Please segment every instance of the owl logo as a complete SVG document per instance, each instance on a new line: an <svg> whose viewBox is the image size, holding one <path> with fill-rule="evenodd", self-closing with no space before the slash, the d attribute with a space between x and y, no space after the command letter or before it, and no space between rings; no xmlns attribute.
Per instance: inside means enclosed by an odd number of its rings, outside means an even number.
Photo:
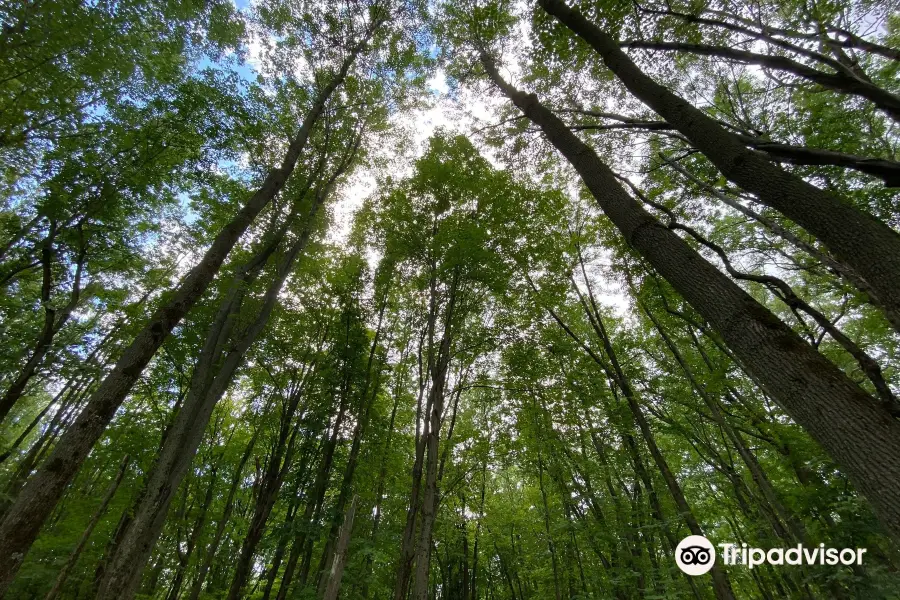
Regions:
<svg viewBox="0 0 900 600"><path fill-rule="evenodd" d="M713 544L706 538L702 536L691 535L683 539L676 548L675 553L676 564L684 573L694 576L705 574L711 569L715 561L715 550Z"/></svg>

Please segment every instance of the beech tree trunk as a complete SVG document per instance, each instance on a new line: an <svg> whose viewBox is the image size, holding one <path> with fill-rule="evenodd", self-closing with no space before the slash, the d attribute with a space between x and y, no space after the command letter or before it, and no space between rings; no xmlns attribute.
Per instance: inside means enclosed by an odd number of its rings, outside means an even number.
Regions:
<svg viewBox="0 0 900 600"><path fill-rule="evenodd" d="M622 233L627 243L644 257L713 327L751 375L825 450L841 467L860 492L868 498L885 529L896 539L900 541L900 424L892 418L867 394L777 318L649 213L622 188L612 171L549 110L540 103L534 94L526 94L514 88L501 78L491 58L485 54L481 58L491 79L526 115L542 129L549 140L572 164L605 213Z"/></svg>
<svg viewBox="0 0 900 600"><path fill-rule="evenodd" d="M342 393L335 421L329 432L326 426L324 438L322 457L302 518L302 524L294 538L276 598L280 600L285 600L295 577L298 563L307 551L311 552L314 540L306 530L321 517L321 513L333 464L334 454L337 448L340 430L343 424L347 406L347 393ZM306 574L302 572L301 564L300 582L305 585L306 579Z"/></svg>
<svg viewBox="0 0 900 600"><path fill-rule="evenodd" d="M388 291L387 289L379 303L378 320L366 364L366 375L360 394L362 414L358 416L352 439L350 451L336 502L334 508L332 521L320 563L319 594L324 593L332 567L331 561L338 555L332 548L339 535L340 520L343 516L347 501L350 495L359 458L361 446L369 421L371 408L380 390L381 380L381 365L376 356L382 332L384 313L387 307Z"/></svg>
<svg viewBox="0 0 900 600"><path fill-rule="evenodd" d="M242 478L244 467L251 454L260 430L256 429L245 449L238 464L231 482L222 515L217 524L215 532L205 554L204 559L188 596L188 600L197 600L200 594L207 575L212 565L233 510L235 497Z"/></svg>
<svg viewBox="0 0 900 600"><path fill-rule="evenodd" d="M227 390L246 353L266 327L282 287L299 255L304 251L313 228L318 209L330 192L335 181L349 166L356 154L360 137L356 137L352 145L345 150L341 161L326 181L320 183L315 192L301 233L285 251L275 267L275 275L267 288L255 319L232 340L231 328L241 307L245 270L252 271L246 278L252 280L281 242L293 214L270 243L266 244L238 275L211 328L192 378L190 391L169 432L134 518L118 549L105 583L100 589L97 600L117 600L131 598L140 580L140 570L146 562L162 529L171 499L188 469L199 445L215 405Z"/></svg>
<svg viewBox="0 0 900 600"><path fill-rule="evenodd" d="M238 600L248 577L257 545L262 537L270 514L291 464L293 458L295 438L300 425L293 423L298 404L305 391L305 382L314 368L314 364L306 368L301 380L288 401L288 405L282 415L279 435L271 454L261 483L249 529L244 539L235 569L235 573L227 596L228 600Z"/></svg>
<svg viewBox="0 0 900 600"><path fill-rule="evenodd" d="M396 573L394 593L393 600L406 600L415 552L415 527L419 508L426 440L429 428L430 404L426 404L424 412L425 417L424 422L420 429L423 413L423 398L429 375L422 372L422 340L420 340L419 349L419 388L417 401L415 455L411 475L411 487L409 496L405 526L401 539L401 546ZM429 329L433 327L433 320L435 316L432 310L430 317Z"/></svg>

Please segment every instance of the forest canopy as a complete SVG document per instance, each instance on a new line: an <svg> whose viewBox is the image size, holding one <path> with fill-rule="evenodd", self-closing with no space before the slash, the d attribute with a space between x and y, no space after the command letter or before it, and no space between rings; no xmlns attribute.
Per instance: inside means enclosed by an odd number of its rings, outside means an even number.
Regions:
<svg viewBox="0 0 900 600"><path fill-rule="evenodd" d="M900 15L895 0L118 0L13 0L0 6L0 522L0 598L147 600L418 600L898 598L900 593ZM770 565L723 557L722 544L747 549L865 549L858 560ZM720 554L696 577L681 564L707 557L682 551L687 536L703 536Z"/></svg>

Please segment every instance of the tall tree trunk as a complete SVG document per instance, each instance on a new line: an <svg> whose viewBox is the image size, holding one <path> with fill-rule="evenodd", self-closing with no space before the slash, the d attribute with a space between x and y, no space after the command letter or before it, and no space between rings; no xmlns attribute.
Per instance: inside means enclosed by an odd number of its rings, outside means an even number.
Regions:
<svg viewBox="0 0 900 600"><path fill-rule="evenodd" d="M126 455L121 462L115 478L111 484L81 537L60 572L53 586L46 596L44 600L53 600L57 598L88 541L94 529L101 519L119 486L126 472L130 458Z"/></svg>
<svg viewBox="0 0 900 600"><path fill-rule="evenodd" d="M369 540L374 545L377 541L382 515L382 505L387 474L387 458L393 435L402 386L402 377L398 377L398 381L394 391L394 401L390 417L386 440L382 451L381 462L376 489L376 499L373 514L373 520ZM363 600L369 600L369 581L374 560L372 554L367 555L361 593ZM405 357L404 351L398 363L402 365Z"/></svg>
<svg viewBox="0 0 900 600"><path fill-rule="evenodd" d="M349 456L333 512L333 518L319 566L319 594L323 593L332 567L330 561L337 555L333 550L333 546L338 536L340 525L340 520L344 513L347 500L351 492L362 441L368 425L371 408L380 390L381 380L381 368L380 361L376 360L376 354L381 338L384 314L386 309L389 289L385 291L379 304L377 325L367 358L365 379L360 394L362 414L358 418L353 434Z"/></svg>
<svg viewBox="0 0 900 600"><path fill-rule="evenodd" d="M181 552L180 541L176 547L178 565L170 589L167 600L177 600L181 594L181 590L190 561L206 522L206 518L218 480L217 475L217 469L218 465L214 463L211 468L209 481L201 505L199 514L196 518L186 545L185 551Z"/></svg>
<svg viewBox="0 0 900 600"><path fill-rule="evenodd" d="M519 92L501 78L489 56L483 55L483 62L492 79L517 106L544 131L548 138L576 169L603 210L625 237L625 241L647 259L653 266L716 330L748 371L825 450L842 467L858 490L869 499L882 524L894 538L900 540L900 424L879 407L874 399L863 391L836 367L807 344L794 332L645 210L621 187L612 171L551 112L539 102L536 95Z"/></svg>
<svg viewBox="0 0 900 600"><path fill-rule="evenodd" d="M304 440L301 450L302 461L295 476L296 481L291 494L291 498L282 528L285 533L280 536L277 543L271 566L266 577L266 583L261 600L268 600L270 596L279 572L290 537L287 533L291 532L300 506L301 497L298 491L309 483L306 476L309 466L309 460L314 451L310 446L310 438Z"/></svg>
<svg viewBox="0 0 900 600"><path fill-rule="evenodd" d="M58 329L56 325L56 311L51 302L51 296L54 288L53 275L53 267L56 259L55 240L59 230L57 220L50 220L48 232L41 245L40 262L42 269L42 280L40 298L40 302L44 310L44 321L42 329L26 363L22 368L11 385L0 399L0 425L2 423L25 390L27 384L49 351L54 337ZM78 269L78 279L80 283L82 260Z"/></svg>
<svg viewBox="0 0 900 600"><path fill-rule="evenodd" d="M261 539L269 517L292 461L295 437L302 424L292 424L300 398L304 395L305 383L315 364L306 368L301 380L289 398L288 405L282 415L279 436L272 451L261 482L250 526L242 544L241 550L235 568L233 579L226 600L238 600L248 577L257 545Z"/></svg>
<svg viewBox="0 0 900 600"><path fill-rule="evenodd" d="M290 144L280 167L270 171L263 183L232 220L222 229L200 261L186 276L167 302L161 306L124 352L113 369L93 394L74 424L65 433L45 466L33 476L0 524L0 596L6 591L41 528L84 460L107 426L150 360L171 332L205 292L233 247L259 214L283 188L305 147L311 131L333 93L343 82L357 56L363 51L374 31L382 23L379 18L345 59L340 69L319 92L311 108Z"/></svg>
<svg viewBox="0 0 900 600"><path fill-rule="evenodd" d="M445 396L445 391L451 356L451 347L454 333L453 328L460 274L459 269L455 268L448 295L447 306L444 317L444 329L435 362L431 369L432 386L429 391L430 419L429 428L425 440L427 458L419 540L417 550L414 593L413 600L427 600L430 569L430 559L432 543L432 532L439 500L438 491L439 449L440 432ZM432 285L432 298L436 292Z"/></svg>
<svg viewBox="0 0 900 600"><path fill-rule="evenodd" d="M482 479L480 495L480 504L474 539L471 584L471 600L478 600L478 581L479 549L481 528L482 524L481 522L484 511L486 484L486 472L487 462L484 461L482 471ZM465 598L461 600L469 600Z"/></svg>
<svg viewBox="0 0 900 600"><path fill-rule="evenodd" d="M215 406L229 386L246 353L263 331L276 304L278 295L298 255L305 249L319 208L337 177L348 167L358 148L358 137L344 155L344 159L329 179L316 191L302 232L286 251L278 262L274 279L269 284L255 318L226 349L225 341L229 339L228 324L235 322L235 312L241 309L240 300L235 300L232 305L227 298L220 312L221 321L213 326L202 353L211 359L205 363L202 359L192 378L191 389L175 421L148 481L147 487L133 520L118 549L105 583L101 585L97 600L129 600L139 585L141 572L163 527L169 504L177 487L189 468ZM253 260L259 265L265 264L269 250L275 250L271 244ZM209 370L218 357L221 362L218 372L211 376Z"/></svg>
<svg viewBox="0 0 900 600"><path fill-rule="evenodd" d="M428 416L431 410L430 404L426 404L423 411L423 399L429 376L428 372L423 370L423 340L420 338L418 351L419 373L419 385L417 401L416 422L415 454L411 475L411 486L408 500L406 520L403 533L401 537L401 546L396 573L394 593L393 600L406 600L412 567L415 556L415 541L416 521L419 509L426 440L429 428L430 420ZM428 329L433 328L433 322L437 315L432 309L429 319ZM422 418L424 414L424 423Z"/></svg>
<svg viewBox="0 0 900 600"><path fill-rule="evenodd" d="M544 471L542 458L539 454L538 459L539 486L541 494L543 507L545 532L547 539L548 549L551 555L555 594L556 600L562 600L562 592L560 588L558 560L556 549L551 531L550 522L549 506L543 480L543 475Z"/></svg>
<svg viewBox="0 0 900 600"><path fill-rule="evenodd" d="M560 0L539 0L542 7L591 46L631 93L663 117L688 139L730 180L747 191L756 194L761 202L777 210L818 238L838 259L847 264L869 284L894 327L900 332L900 236L888 226L839 198L808 183L801 178L787 172L745 147L740 140L704 113L645 74L620 48L616 40Z"/></svg>
<svg viewBox="0 0 900 600"><path fill-rule="evenodd" d="M347 406L347 393L345 389L340 397L340 402L334 424L329 432L326 426L324 438L325 439L323 455L302 518L302 524L294 538L279 588L276 600L285 600L295 576L299 560L305 557L307 550L311 553L314 540L312 534L307 529L311 528L320 518L333 464L334 454L337 448L340 430L343 424ZM305 584L306 578L301 564L300 584ZM349 338L349 321L347 326Z"/></svg>
<svg viewBox="0 0 900 600"><path fill-rule="evenodd" d="M777 495L771 483L756 458L747 446L742 437L725 418L716 399L712 397L699 382L674 342L663 328L661 323L648 307L642 304L642 308L644 312L652 322L694 389L704 402L714 419L738 452L769 507L783 523L789 533L786 541L807 543L806 536L801 526L787 510Z"/></svg>
<svg viewBox="0 0 900 600"><path fill-rule="evenodd" d="M342 577L347 558L349 544L352 532L355 513L358 497L354 496L347 511L340 533L335 551L335 555L331 562L331 568L329 569L327 582L323 596L323 600L337 600L341 584Z"/></svg>
<svg viewBox="0 0 900 600"><path fill-rule="evenodd" d="M254 432L243 453L234 474L225 502L223 513L217 524L213 537L205 553L204 560L192 585L188 598L192 600L198 600L208 573L214 561L220 544L233 511L235 498L238 489L243 478L243 471L255 445L259 432L259 427Z"/></svg>

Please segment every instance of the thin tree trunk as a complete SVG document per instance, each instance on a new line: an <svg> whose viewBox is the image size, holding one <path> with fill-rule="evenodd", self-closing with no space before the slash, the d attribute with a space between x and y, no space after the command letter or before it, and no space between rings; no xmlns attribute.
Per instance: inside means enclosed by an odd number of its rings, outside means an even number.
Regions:
<svg viewBox="0 0 900 600"><path fill-rule="evenodd" d="M84 460L155 353L175 327L201 297L219 270L229 252L263 209L285 185L306 145L310 133L334 91L341 85L356 58L363 50L374 31L382 22L378 19L362 41L349 54L340 69L320 92L291 143L279 168L271 170L262 185L240 210L235 218L221 230L197 266L190 271L167 302L159 309L124 352L114 368L93 394L73 426L69 428L45 466L33 476L0 524L0 595L4 594L41 528Z"/></svg>
<svg viewBox="0 0 900 600"><path fill-rule="evenodd" d="M215 559L220 544L233 511L235 497L243 476L244 467L250 456L259 434L259 427L254 432L242 455L231 482L222 515L218 522L213 538L206 551L204 559L188 596L189 600L198 600L208 573Z"/></svg>
<svg viewBox="0 0 900 600"><path fill-rule="evenodd" d="M538 459L539 485L542 499L544 518L545 534L547 537L547 542L552 561L555 596L557 600L562 600L562 593L560 586L558 568L558 559L556 549L551 532L550 521L549 506L546 492L543 481L543 476L544 470L541 456L539 454Z"/></svg>
<svg viewBox="0 0 900 600"><path fill-rule="evenodd" d="M301 448L302 461L296 476L296 482L291 493L289 507L283 523L282 530L286 532L291 532L300 504L301 497L298 491L309 482L305 479L309 465L309 459L313 453L307 438ZM261 600L269 599L280 569L290 537L284 533L279 538L270 568L266 577L266 583Z"/></svg>
<svg viewBox="0 0 900 600"><path fill-rule="evenodd" d="M141 572L163 527L169 504L181 480L187 472L215 406L230 384L246 353L264 329L276 304L278 295L297 257L305 248L319 207L336 179L349 165L357 150L358 138L345 153L344 159L326 183L316 191L303 231L288 249L277 265L276 274L267 289L255 319L228 348L227 354L223 352L227 338L227 323L233 323L235 319L223 319L221 332L214 327L204 349L214 361L217 355L224 355L218 372L211 378L205 365L199 365L192 380L191 391L178 415L155 467L148 479L147 491L135 513L135 517L118 548L106 581L101 587L97 600L129 600L139 585ZM240 303L235 301L231 310L226 301L222 312L228 314L240 309ZM258 264L264 264L268 247L260 254Z"/></svg>
<svg viewBox="0 0 900 600"><path fill-rule="evenodd" d="M347 558L348 548L352 532L355 513L358 497L354 496L351 502L343 523L335 552L328 575L327 584L324 591L323 600L337 600L340 589L342 577Z"/></svg>
<svg viewBox="0 0 900 600"><path fill-rule="evenodd" d="M388 451L391 446L400 396L402 381L402 377L398 377L398 381L394 393L394 401L391 413L386 439L382 453L376 495L376 501L374 506L372 528L370 534L370 541L374 545L377 541L382 515L382 505L387 474L387 461ZM369 599L369 581L374 560L371 553L366 557L366 564L363 579L361 596L365 600ZM398 363L402 365L406 356L404 350Z"/></svg>
<svg viewBox="0 0 900 600"><path fill-rule="evenodd" d="M451 346L453 338L453 326L460 274L458 268L454 270L444 319L444 329L435 363L431 369L432 386L429 391L430 419L429 428L425 440L427 459L420 531L416 561L414 600L427 600L432 540L432 532L438 504L439 438L444 404L446 383L451 357ZM432 298L435 298L434 278L432 278Z"/></svg>
<svg viewBox="0 0 900 600"><path fill-rule="evenodd" d="M401 546L395 581L394 600L406 600L412 567L415 556L415 540L416 520L419 508L426 440L429 428L430 421L429 417L431 409L430 404L426 404L423 411L423 398L429 375L427 370L423 371L423 340L420 339L418 352L419 372L419 387L417 400L415 454L411 475L411 484L405 525L401 540ZM436 315L433 306L429 316L428 330L433 329ZM429 393L427 403L432 398ZM423 413L425 417L423 422Z"/></svg>
<svg viewBox="0 0 900 600"><path fill-rule="evenodd" d="M362 405L362 414L358 419L353 434L349 456L333 512L334 516L326 541L319 569L319 592L323 593L332 567L330 562L337 554L333 552L333 546L338 536L341 517L345 510L347 500L351 492L362 441L368 425L371 408L380 390L381 374L380 363L373 376L373 369L376 365L376 354L381 337L384 314L387 306L388 290L386 290L380 302L377 325L366 363L366 375L360 394Z"/></svg>
<svg viewBox="0 0 900 600"><path fill-rule="evenodd" d="M324 437L325 441L323 456L312 487L312 493L308 498L302 519L302 524L294 538L276 598L280 600L285 600L297 570L297 565L301 558L305 556L308 547L310 553L314 542L312 536L307 530L320 518L322 507L327 489L336 448L341 427L343 423L347 405L347 394L342 392L336 420L330 432L326 429ZM305 576L301 567L301 583L305 583Z"/></svg>
<svg viewBox="0 0 900 600"><path fill-rule="evenodd" d="M261 539L269 517L292 461L295 438L301 424L292 425L299 402L305 391L305 383L315 367L314 362L305 371L288 401L288 405L284 412L278 438L271 454L261 482L251 523L243 542L233 578L227 597L228 600L238 600L249 575L252 561L257 545Z"/></svg>
<svg viewBox="0 0 900 600"><path fill-rule="evenodd" d="M88 541L94 529L101 519L119 486L126 472L130 458L126 455L122 460L116 476L104 496L102 501L66 562L62 568L53 586L46 596L44 600L53 600L57 598Z"/></svg>
<svg viewBox="0 0 900 600"><path fill-rule="evenodd" d="M210 474L210 479L200 508L200 512L195 521L184 552L180 551L180 542L176 548L178 563L176 574L170 587L170 591L167 600L176 600L181 594L181 590L189 563L206 522L206 516L213 499L215 488L218 481L217 474L217 464L213 464Z"/></svg>

